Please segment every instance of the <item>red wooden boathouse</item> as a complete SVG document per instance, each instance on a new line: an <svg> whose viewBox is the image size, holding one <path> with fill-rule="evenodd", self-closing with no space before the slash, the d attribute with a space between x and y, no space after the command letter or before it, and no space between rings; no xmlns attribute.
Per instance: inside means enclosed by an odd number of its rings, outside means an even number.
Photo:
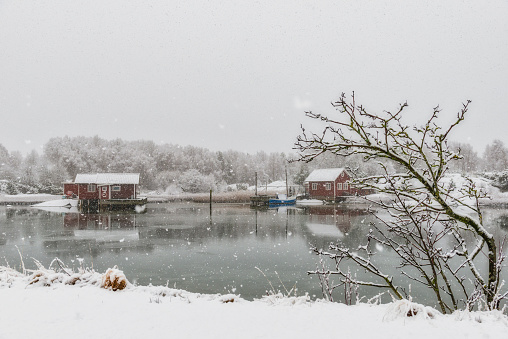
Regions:
<svg viewBox="0 0 508 339"><path fill-rule="evenodd" d="M334 201L343 197L359 195L365 195L371 193L367 190L358 189L351 185L351 174L344 168L330 168L328 169L318 169L313 171L305 180L304 185L306 194L312 199L328 200L332 200Z"/></svg>
<svg viewBox="0 0 508 339"><path fill-rule="evenodd" d="M95 174L77 174L73 183L64 183L64 194L70 198L77 198L80 206L82 210L95 210L100 211L104 210L117 209L114 207L132 207L146 203L146 199L138 199L139 173L97 173Z"/></svg>

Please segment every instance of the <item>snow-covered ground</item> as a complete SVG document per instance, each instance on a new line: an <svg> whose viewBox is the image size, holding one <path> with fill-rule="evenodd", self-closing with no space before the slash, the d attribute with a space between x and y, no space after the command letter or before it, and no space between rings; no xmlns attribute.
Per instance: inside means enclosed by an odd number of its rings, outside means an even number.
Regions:
<svg viewBox="0 0 508 339"><path fill-rule="evenodd" d="M92 271L84 271L77 273L48 270L41 267L38 271L25 274L0 266L0 338L90 338L94 337L123 338L320 338L328 337L357 338L508 338L508 316L500 312L456 312L451 315L442 315L438 311L405 301L382 305L363 304L352 306L322 301L310 301L306 296L288 297L272 294L256 301L247 301L236 295L206 295L158 286L135 286L128 283L126 289L114 291L103 288L103 275ZM491 203L508 203L508 195L486 183L485 187L492 197ZM25 201L50 200L51 196L24 195L20 196L4 196L1 198ZM408 317L412 308L417 314ZM48 204L61 204L60 200Z"/></svg>
<svg viewBox="0 0 508 339"><path fill-rule="evenodd" d="M323 205L324 203L324 201L315 199L300 199L302 200L297 200L296 204L297 203L299 205Z"/></svg>
<svg viewBox="0 0 508 339"><path fill-rule="evenodd" d="M76 199L57 199L59 200L55 200L45 201L31 206L36 207L77 207L78 205L78 200Z"/></svg>
<svg viewBox="0 0 508 339"><path fill-rule="evenodd" d="M485 178L480 176L469 176L476 188L482 192L486 193L487 197L483 198L480 198L480 204L485 207L508 206L508 192L501 192L499 188L492 186L491 180ZM455 188L450 195L455 198L468 205L474 206L476 203L473 199L469 199L464 197L460 190L468 185L466 178L460 174L450 173L445 176L440 182L446 187L453 186ZM394 199L390 195L383 193L377 193L366 196L369 201L389 203ZM364 204L370 202L361 197L349 197L346 203L355 203ZM453 205L457 205L449 199L446 199ZM420 186L417 182L415 186Z"/></svg>
<svg viewBox="0 0 508 339"><path fill-rule="evenodd" d="M123 272L116 270L110 271L109 280L104 279L105 275L90 271L68 274L42 268L35 272L23 274L6 267L0 267L0 338L222 338L325 338L329 337L348 338L506 338L508 331L508 317L500 312L457 312L451 315L443 315L433 309L405 301L382 305L363 304L352 306L322 301L310 301L305 297L284 297L280 295L271 295L259 300L247 301L236 295L203 295L165 287L127 285L123 290L104 289L116 278L124 282ZM407 316L412 310L415 315Z"/></svg>
<svg viewBox="0 0 508 339"><path fill-rule="evenodd" d="M7 195L0 194L0 204L16 203L34 204L40 202L55 204L55 206L43 205L36 207L60 207L64 200L61 196L46 194L29 194ZM480 176L470 176L477 187L487 193L488 198L484 198L480 201L483 206L488 206L499 205L508 206L508 192L502 192L497 188L491 185L491 180ZM269 194L286 193L286 187L285 181L277 181L264 185L258 185L258 194ZM466 185L466 179L461 174L451 173L445 176L442 180L443 184L448 185L452 184L458 188L462 187ZM192 194L188 193L175 195L162 194L154 192L149 192L148 197L153 199L173 197L182 198L187 198L193 195L203 195L203 193L197 194ZM373 194L368 196L369 200L391 202L391 197L385 194ZM349 197L347 203L369 203L361 197ZM314 200L299 200L299 204L322 204L322 201ZM247 191L254 191L256 186L250 186ZM459 196L460 192L456 190L455 195ZM472 200L467 203L474 204ZM205 193L206 197L208 197L208 193ZM53 200L56 202L48 203Z"/></svg>
<svg viewBox="0 0 508 339"><path fill-rule="evenodd" d="M24 194L10 195L6 195L0 194L0 203L34 203L47 201L51 200L60 199L62 196L47 194Z"/></svg>

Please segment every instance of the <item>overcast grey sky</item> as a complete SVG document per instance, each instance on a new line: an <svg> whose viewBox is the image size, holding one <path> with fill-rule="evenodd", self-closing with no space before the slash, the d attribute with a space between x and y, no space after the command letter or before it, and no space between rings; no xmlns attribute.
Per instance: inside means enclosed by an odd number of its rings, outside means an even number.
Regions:
<svg viewBox="0 0 508 339"><path fill-rule="evenodd" d="M497 138L508 144L508 108L508 1L237 1L44 1L0 0L0 142L11 151L18 150L24 153L41 147L50 137L86 135L130 140L147 139L160 143L203 146L214 150L234 149L251 153L259 150L289 152L293 144L306 110L330 112L330 102L344 92L355 91L357 99L373 111L395 109L399 103L407 100L412 118L427 116L438 103L449 116L454 116L465 100L471 99L470 113L464 125L451 138L470 143L481 153L486 144Z"/></svg>

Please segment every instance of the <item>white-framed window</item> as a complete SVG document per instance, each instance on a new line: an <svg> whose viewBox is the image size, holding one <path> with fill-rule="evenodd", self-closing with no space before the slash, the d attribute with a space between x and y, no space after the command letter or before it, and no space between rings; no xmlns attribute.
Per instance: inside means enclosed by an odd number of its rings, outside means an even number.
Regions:
<svg viewBox="0 0 508 339"><path fill-rule="evenodd" d="M337 190L342 190L342 188L343 190L342 183L337 183Z"/></svg>
<svg viewBox="0 0 508 339"><path fill-rule="evenodd" d="M326 190L331 190L331 183L326 183L325 186Z"/></svg>
<svg viewBox="0 0 508 339"><path fill-rule="evenodd" d="M312 183L312 190L317 190L317 183Z"/></svg>
<svg viewBox="0 0 508 339"><path fill-rule="evenodd" d="M343 188L344 190L348 190L348 182L346 182L343 184Z"/></svg>
<svg viewBox="0 0 508 339"><path fill-rule="evenodd" d="M95 192L96 190L96 185L94 184L89 184L88 187L88 192Z"/></svg>
<svg viewBox="0 0 508 339"><path fill-rule="evenodd" d="M121 186L119 185L116 185L112 186L112 191L121 191Z"/></svg>

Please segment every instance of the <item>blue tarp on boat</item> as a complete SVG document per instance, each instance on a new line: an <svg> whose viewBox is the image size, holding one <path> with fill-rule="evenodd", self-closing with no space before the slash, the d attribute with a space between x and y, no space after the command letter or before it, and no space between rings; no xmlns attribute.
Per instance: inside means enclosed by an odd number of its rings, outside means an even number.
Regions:
<svg viewBox="0 0 508 339"><path fill-rule="evenodd" d="M289 198L284 194L279 194L277 198L275 198L269 199L269 205L273 206L288 205L292 205L296 204L296 198L290 197Z"/></svg>

